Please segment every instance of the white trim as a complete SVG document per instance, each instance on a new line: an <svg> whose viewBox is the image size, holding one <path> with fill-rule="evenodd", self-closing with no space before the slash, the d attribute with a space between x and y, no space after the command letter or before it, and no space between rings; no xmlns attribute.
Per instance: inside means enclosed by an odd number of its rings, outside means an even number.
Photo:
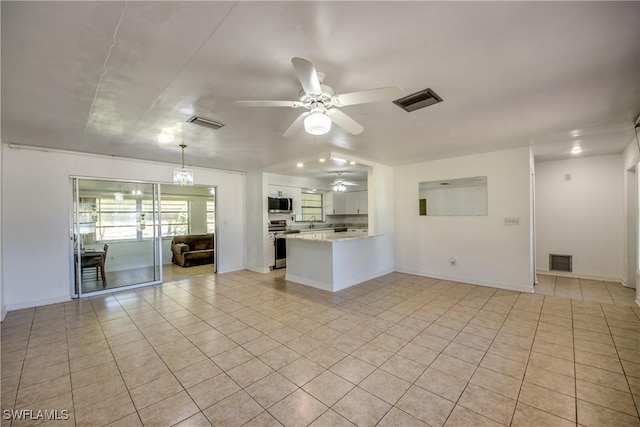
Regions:
<svg viewBox="0 0 640 427"><path fill-rule="evenodd" d="M246 267L247 270L259 273L269 273L270 271L270 269L269 268L251 267Z"/></svg>
<svg viewBox="0 0 640 427"><path fill-rule="evenodd" d="M285 280L308 286L331 292L337 292L348 288L385 275L393 273L394 269L387 269L370 274L357 279L333 285L333 289L328 289L325 283L289 274L285 275Z"/></svg>
<svg viewBox="0 0 640 427"><path fill-rule="evenodd" d="M68 154L101 158L108 159L118 159L156 165L160 164L165 165L175 165L175 163L149 160L134 158L112 155L107 155L85 152L69 150L51 148L3 142L8 148L18 150L27 150L45 152ZM211 171L212 170L226 173L242 175L246 175L246 172L240 171L230 170L193 165L186 165L192 168L198 168ZM166 181L158 183L173 184L173 182Z"/></svg>
<svg viewBox="0 0 640 427"><path fill-rule="evenodd" d="M93 292L83 293L80 299L89 298L109 294L121 292L128 291L139 288L150 286L162 285L163 283L157 280L156 281L141 283L142 284L127 285L115 288L108 288Z"/></svg>
<svg viewBox="0 0 640 427"><path fill-rule="evenodd" d="M25 309L38 307L42 306L67 302L71 301L73 299L68 295L40 300L33 300L28 302L16 304L9 305L3 308L8 312Z"/></svg>
<svg viewBox="0 0 640 427"><path fill-rule="evenodd" d="M621 278L616 278L600 276L593 276L575 273L571 273L559 271L537 270L536 274L548 275L573 278L612 282L622 283L623 279Z"/></svg>
<svg viewBox="0 0 640 427"><path fill-rule="evenodd" d="M6 307L3 304L0 311L0 321L4 321L5 318L7 313Z"/></svg>
<svg viewBox="0 0 640 427"><path fill-rule="evenodd" d="M220 274L221 274L233 272L248 269L243 266L234 266L236 267L231 267L224 270L220 270L215 273ZM256 270L251 270L254 271Z"/></svg>
<svg viewBox="0 0 640 427"><path fill-rule="evenodd" d="M510 284L486 281L481 281L470 278L436 274L434 273L420 271L405 269L396 269L396 271L400 273L411 274L426 277L442 280L452 281L466 284L470 284L482 286L528 293L534 293L534 289L533 285L528 285L529 287L524 289Z"/></svg>

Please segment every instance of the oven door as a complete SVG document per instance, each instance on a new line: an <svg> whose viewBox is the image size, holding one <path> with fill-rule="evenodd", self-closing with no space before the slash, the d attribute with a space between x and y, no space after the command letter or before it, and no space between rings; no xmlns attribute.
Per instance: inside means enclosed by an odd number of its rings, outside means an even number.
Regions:
<svg viewBox="0 0 640 427"><path fill-rule="evenodd" d="M274 268L277 269L286 267L286 243L287 239L285 239L283 235L275 234L275 264Z"/></svg>

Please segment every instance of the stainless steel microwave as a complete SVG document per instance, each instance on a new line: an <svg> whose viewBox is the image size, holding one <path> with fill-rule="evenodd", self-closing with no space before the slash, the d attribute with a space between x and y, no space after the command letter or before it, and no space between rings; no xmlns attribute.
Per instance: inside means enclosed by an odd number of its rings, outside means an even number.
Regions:
<svg viewBox="0 0 640 427"><path fill-rule="evenodd" d="M268 197L268 213L291 213L293 210L292 198L278 198Z"/></svg>

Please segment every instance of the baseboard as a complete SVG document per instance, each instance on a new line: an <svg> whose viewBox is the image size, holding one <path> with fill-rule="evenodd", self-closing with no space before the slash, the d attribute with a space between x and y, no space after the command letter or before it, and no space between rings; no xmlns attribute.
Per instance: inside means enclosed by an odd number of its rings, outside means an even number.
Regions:
<svg viewBox="0 0 640 427"><path fill-rule="evenodd" d="M346 282L337 285L334 285L332 289L324 283L318 282L310 279L289 274L285 275L285 280L316 288L319 289L331 292L337 292L365 282L394 272L393 268L370 274L357 279Z"/></svg>
<svg viewBox="0 0 640 427"><path fill-rule="evenodd" d="M269 268L251 267L246 267L247 270L259 273L269 273L270 271L270 269Z"/></svg>
<svg viewBox="0 0 640 427"><path fill-rule="evenodd" d="M8 312L36 307L53 304L68 302L72 300L70 296L68 295L58 297L39 300L35 300L23 303L15 304L11 304L6 306L6 311Z"/></svg>
<svg viewBox="0 0 640 427"><path fill-rule="evenodd" d="M4 321L5 318L7 313L6 308L4 305L2 305L0 315L0 321Z"/></svg>
<svg viewBox="0 0 640 427"><path fill-rule="evenodd" d="M599 276L593 276L582 274L557 271L541 270L537 270L535 274L549 275L563 277L582 279L601 281L605 281L612 282L621 283L623 282L622 278L618 278Z"/></svg>
<svg viewBox="0 0 640 427"><path fill-rule="evenodd" d="M623 279L621 282L623 286L628 288L635 289L636 289L636 286L635 285L633 286L630 285Z"/></svg>
<svg viewBox="0 0 640 427"><path fill-rule="evenodd" d="M636 299L635 301L638 306L640 307L640 299Z"/></svg>
<svg viewBox="0 0 640 427"><path fill-rule="evenodd" d="M236 267L225 268L227 269L222 269L216 272L216 273L221 274L227 273L249 269L244 266L234 266Z"/></svg>
<svg viewBox="0 0 640 427"><path fill-rule="evenodd" d="M533 293L534 289L533 285L527 285L523 287L515 286L511 284L507 284L498 282L485 281L464 277L453 276L415 270L409 269L398 269L397 267L395 271L402 273L410 274L437 279L481 286L492 287L507 290L529 293Z"/></svg>

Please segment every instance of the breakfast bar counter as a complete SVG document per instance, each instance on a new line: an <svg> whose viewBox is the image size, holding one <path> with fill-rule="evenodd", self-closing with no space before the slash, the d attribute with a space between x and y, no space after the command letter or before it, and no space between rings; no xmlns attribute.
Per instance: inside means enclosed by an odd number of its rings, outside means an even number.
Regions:
<svg viewBox="0 0 640 427"><path fill-rule="evenodd" d="M309 286L329 291L336 292L377 277L377 263L375 253L374 240L381 236L347 232L337 233L318 232L314 233L291 234L284 236L287 240L287 269L285 279Z"/></svg>

